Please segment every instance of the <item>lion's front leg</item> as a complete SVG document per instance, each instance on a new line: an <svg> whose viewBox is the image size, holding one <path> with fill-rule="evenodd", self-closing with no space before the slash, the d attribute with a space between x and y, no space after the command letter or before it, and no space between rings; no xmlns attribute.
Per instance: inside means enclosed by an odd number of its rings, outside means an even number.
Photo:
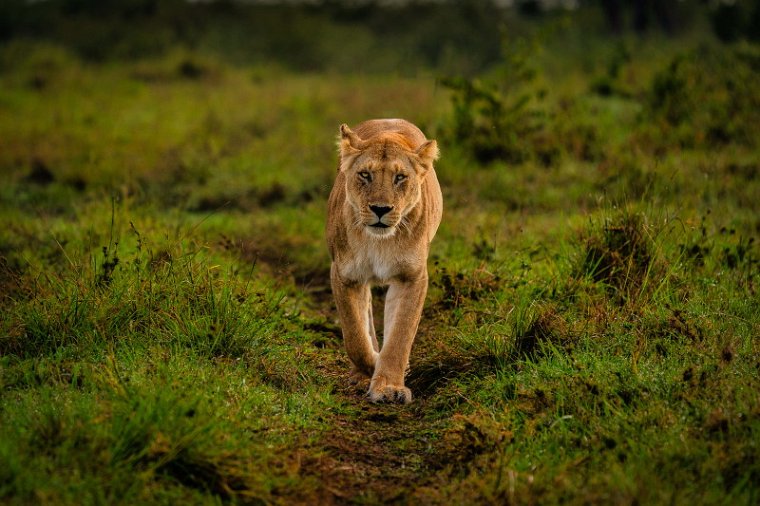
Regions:
<svg viewBox="0 0 760 506"><path fill-rule="evenodd" d="M369 389L369 397L374 402L388 402L409 403L412 399L411 391L403 384L412 346L420 319L428 284L427 276L425 272L419 279L409 282L391 282L386 296L383 346L379 355Z"/></svg>
<svg viewBox="0 0 760 506"><path fill-rule="evenodd" d="M360 381L362 376L367 377L372 377L377 359L376 340L373 336L374 331L370 332L374 322L370 321L371 309L371 294L369 285L347 282L341 279L334 263L331 269L331 286L341 322L345 348L352 363L351 380L355 382Z"/></svg>

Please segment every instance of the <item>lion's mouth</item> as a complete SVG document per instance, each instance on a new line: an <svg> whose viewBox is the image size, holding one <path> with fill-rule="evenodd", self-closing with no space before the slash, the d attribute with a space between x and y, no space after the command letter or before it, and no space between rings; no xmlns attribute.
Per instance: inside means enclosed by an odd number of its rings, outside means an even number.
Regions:
<svg viewBox="0 0 760 506"><path fill-rule="evenodd" d="M390 226L381 222L377 222L368 226L376 228L390 228Z"/></svg>

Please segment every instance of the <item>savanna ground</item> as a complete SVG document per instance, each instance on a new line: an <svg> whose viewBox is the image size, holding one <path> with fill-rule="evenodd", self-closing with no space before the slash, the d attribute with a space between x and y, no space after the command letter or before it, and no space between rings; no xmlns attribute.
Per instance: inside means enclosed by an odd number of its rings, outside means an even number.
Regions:
<svg viewBox="0 0 760 506"><path fill-rule="evenodd" d="M232 63L212 53L180 47L148 57L95 61L62 44L15 38L0 45L0 498L8 504L252 503L257 504L547 504L757 504L760 499L760 248L760 145L760 49L746 42L723 44L700 32L675 38L622 36L592 45L576 27L563 25L551 34L506 38L501 59L475 78L423 73L298 72L276 65ZM371 117L405 117L439 140L443 156L436 168L444 190L445 217L430 256L430 288L407 380L416 398L410 406L373 405L347 381L348 364L329 288L329 261L323 239L326 200L336 168L335 139L340 122L355 123Z"/></svg>

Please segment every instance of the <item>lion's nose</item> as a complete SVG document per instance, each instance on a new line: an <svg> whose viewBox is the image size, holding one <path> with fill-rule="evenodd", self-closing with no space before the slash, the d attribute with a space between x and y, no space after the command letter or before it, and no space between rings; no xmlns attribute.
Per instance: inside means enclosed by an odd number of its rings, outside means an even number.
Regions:
<svg viewBox="0 0 760 506"><path fill-rule="evenodd" d="M378 219L383 218L381 217L388 213L392 210L392 206L379 206L369 205L370 209L377 215Z"/></svg>

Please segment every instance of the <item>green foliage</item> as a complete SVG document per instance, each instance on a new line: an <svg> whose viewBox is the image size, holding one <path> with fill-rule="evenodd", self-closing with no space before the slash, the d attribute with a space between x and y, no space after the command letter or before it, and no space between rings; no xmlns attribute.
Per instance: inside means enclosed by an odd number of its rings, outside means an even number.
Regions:
<svg viewBox="0 0 760 506"><path fill-rule="evenodd" d="M646 121L655 120L666 140L684 145L705 144L712 146L732 142L753 146L757 145L756 125L760 119L760 94L754 84L760 77L760 54L755 46L739 46L728 50L720 51L706 47L675 57L667 68L658 73L653 80L648 96L647 106L648 114Z"/></svg>
<svg viewBox="0 0 760 506"><path fill-rule="evenodd" d="M177 358L151 364L158 369L144 378L122 371L112 363L91 367L81 391L61 386L45 387L20 395L16 409L2 413L3 428L0 451L4 472L0 493L5 498L24 502L44 495L46 502L78 503L184 500L199 501L203 496L261 502L270 497L272 485L286 485L288 474L262 476L256 469L278 462L277 454L266 450L267 446L278 445L276 439L255 434L263 428L259 418L242 423L238 413L268 417L268 424L286 429L289 423L277 413L276 394L254 394L241 405L226 407L224 399L216 398L194 388L195 378L182 376L189 364ZM227 388L223 378L209 368L200 371L218 387ZM242 379L238 371L231 376Z"/></svg>
<svg viewBox="0 0 760 506"><path fill-rule="evenodd" d="M278 306L281 295L250 292L250 283L228 276L221 275L195 252L187 252L177 247L156 252L143 252L139 246L135 254L119 262L118 241L110 247L102 246L102 259L94 255L89 265L72 258L73 265L58 275L48 275L45 280L36 282L36 297L12 305L11 318L13 329L0 340L0 352L31 356L70 346L82 350L119 342L139 330L148 338L160 340L176 347L189 347L201 356L238 356L256 349L256 342L281 329L282 311ZM243 317L236 317L243 310Z"/></svg>
<svg viewBox="0 0 760 506"><path fill-rule="evenodd" d="M627 88L623 74L623 70L626 64L630 63L631 59L631 52L624 42L620 42L609 62L605 73L592 82L591 89L595 92L603 96L619 95L623 96L627 96L631 93Z"/></svg>
<svg viewBox="0 0 760 506"><path fill-rule="evenodd" d="M484 78L452 77L441 79L441 84L451 91L452 113L443 132L451 142L459 145L480 164L498 161L514 164L533 162L545 167L556 167L563 158L570 157L585 161L597 160L602 155L598 122L589 121L591 105L586 98L558 93L537 63L544 51L544 42L555 29L553 25L537 34L515 40L504 40L502 60ZM606 96L614 94L627 98L631 93L620 81L621 68L630 56L622 45L608 68L609 75L591 86L595 91Z"/></svg>
<svg viewBox="0 0 760 506"><path fill-rule="evenodd" d="M640 90L630 83L633 62L629 46L622 41L610 59L606 72L591 83L591 90L600 95L625 101L640 111L638 125L632 125L628 133L633 142L640 138L639 148L660 151L677 147L713 146L731 143L756 147L755 125L759 122L760 99L755 83L758 79L758 49L748 43L725 49L706 44L687 52L678 53ZM615 129L615 125L587 121L587 115L597 107L584 96L553 95L547 91L545 80L534 64L539 53L537 43L521 42L505 55L493 77L483 80L460 77L443 79L442 84L451 90L452 114L445 131L453 143L459 144L480 163L500 160L514 164L533 161L547 167L554 166L567 156L589 162L601 158L600 128Z"/></svg>
<svg viewBox="0 0 760 506"><path fill-rule="evenodd" d="M552 146L542 146L541 133L546 124L543 111L540 104L545 92L532 86L536 80L536 69L530 64L531 56L536 49L535 43L522 40L516 43L513 49L510 45L498 79L493 83L482 83L478 79L456 78L441 79L442 84L452 91L453 116L450 135L453 140L463 144L482 163L498 159L515 163L523 161L533 154L543 159L546 164L550 164L554 155Z"/></svg>

